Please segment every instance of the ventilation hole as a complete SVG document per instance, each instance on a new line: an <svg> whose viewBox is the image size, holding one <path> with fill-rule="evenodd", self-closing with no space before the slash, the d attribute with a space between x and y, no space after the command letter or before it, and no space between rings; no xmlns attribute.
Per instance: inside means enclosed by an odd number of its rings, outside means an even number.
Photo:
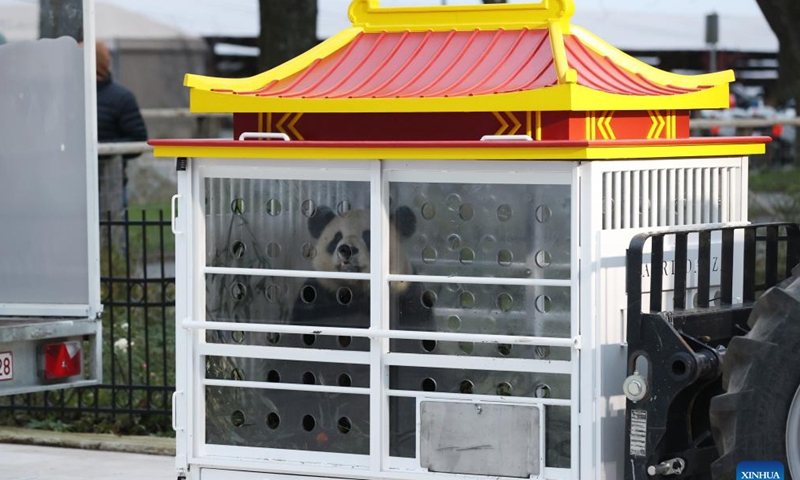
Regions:
<svg viewBox="0 0 800 480"><path fill-rule="evenodd" d="M276 199L271 199L267 202L266 209L268 215L273 216L279 216L282 211L282 207L281 202Z"/></svg>
<svg viewBox="0 0 800 480"><path fill-rule="evenodd" d="M433 308L437 300L437 296L435 292L429 290L422 293L421 299L422 305L426 308Z"/></svg>
<svg viewBox="0 0 800 480"><path fill-rule="evenodd" d="M422 381L421 386L423 391L432 392L436 391L437 385L436 381L430 377L426 378Z"/></svg>
<svg viewBox="0 0 800 480"><path fill-rule="evenodd" d="M460 393L465 394L472 394L474 390L474 385L472 381L468 380L464 380L459 384L459 389Z"/></svg>
<svg viewBox="0 0 800 480"><path fill-rule="evenodd" d="M438 253L434 248L427 246L422 251L422 259L424 263L429 264L435 263L437 259Z"/></svg>
<svg viewBox="0 0 800 480"><path fill-rule="evenodd" d="M535 214L536 220L540 223L546 223L552 218L553 214L551 208L545 205L537 207Z"/></svg>
<svg viewBox="0 0 800 480"><path fill-rule="evenodd" d="M337 422L337 427L339 431L343 434L347 434L351 431L352 427L352 425L350 419L346 417L341 417Z"/></svg>
<svg viewBox="0 0 800 480"><path fill-rule="evenodd" d="M352 208L351 204L347 201L343 201L338 204L337 209L338 214L343 218L347 218L351 214Z"/></svg>
<svg viewBox="0 0 800 480"><path fill-rule="evenodd" d="M308 371L303 373L302 378L302 383L308 385L312 385L316 384L316 377L314 373Z"/></svg>
<svg viewBox="0 0 800 480"><path fill-rule="evenodd" d="M475 212L474 207L469 204L463 204L459 209L459 214L460 218L464 221L469 221L473 219Z"/></svg>
<svg viewBox="0 0 800 480"><path fill-rule="evenodd" d="M304 334L302 337L302 343L307 346L313 346L315 343L317 338L316 335L310 334Z"/></svg>
<svg viewBox="0 0 800 480"><path fill-rule="evenodd" d="M512 387L510 383L506 382L501 382L503 383L498 384L496 388L496 394L502 396L511 396L513 388Z"/></svg>
<svg viewBox="0 0 800 480"><path fill-rule="evenodd" d="M446 206L451 210L454 211L458 210L462 203L461 197L457 194L450 194L446 197L445 202Z"/></svg>
<svg viewBox="0 0 800 480"><path fill-rule="evenodd" d="M312 200L304 200L301 206L301 211L303 215L309 218L314 216L317 211L316 203Z"/></svg>
<svg viewBox="0 0 800 480"><path fill-rule="evenodd" d="M241 241L236 240L231 246L230 252L233 257L237 259L240 259L244 257L247 249L246 245Z"/></svg>
<svg viewBox="0 0 800 480"><path fill-rule="evenodd" d="M342 387L350 387L352 384L352 377L348 374L340 374L337 380L338 385Z"/></svg>
<svg viewBox="0 0 800 480"><path fill-rule="evenodd" d="M267 415L266 420L266 424L269 429L273 430L277 429L280 425L280 417L277 413L273 412Z"/></svg>
<svg viewBox="0 0 800 480"><path fill-rule="evenodd" d="M273 259L278 258L281 254L282 248L280 244L275 242L270 242L267 246L266 253L269 258Z"/></svg>
<svg viewBox="0 0 800 480"><path fill-rule="evenodd" d="M541 313L549 313L552 308L552 299L547 295L539 295L535 300L535 309Z"/></svg>
<svg viewBox="0 0 800 480"><path fill-rule="evenodd" d="M336 297L339 304L345 306L350 304L353 298L353 294L351 290L346 287L338 288Z"/></svg>
<svg viewBox="0 0 800 480"><path fill-rule="evenodd" d="M303 257L307 260L313 260L317 255L317 251L316 247L312 244L307 242L302 245L301 249L301 253Z"/></svg>
<svg viewBox="0 0 800 480"><path fill-rule="evenodd" d="M470 292L466 291L459 294L459 303L461 308L469 309L474 307L476 302L475 295Z"/></svg>
<svg viewBox="0 0 800 480"><path fill-rule="evenodd" d="M448 236L447 241L449 248L453 251L457 250L461 247L462 243L462 240L460 236L456 234L452 234Z"/></svg>
<svg viewBox="0 0 800 480"><path fill-rule="evenodd" d="M498 219L502 222L506 222L510 220L513 215L512 207L506 204L504 204L499 207L497 211L497 215Z"/></svg>
<svg viewBox="0 0 800 480"><path fill-rule="evenodd" d="M280 383L281 381L281 377L280 373L276 370L270 370L267 374L267 382L272 383Z"/></svg>
<svg viewBox="0 0 800 480"><path fill-rule="evenodd" d="M238 343L240 344L244 343L245 337L245 332L239 331L235 331L230 334L234 343Z"/></svg>
<svg viewBox="0 0 800 480"><path fill-rule="evenodd" d="M513 262L513 253L508 250L502 250L498 252L497 259L499 265L506 267L511 266Z"/></svg>
<svg viewBox="0 0 800 480"><path fill-rule="evenodd" d="M546 251L542 250L537 253L535 257L535 261L537 265L541 268L549 268L552 263L552 257L550 253Z"/></svg>
<svg viewBox="0 0 800 480"><path fill-rule="evenodd" d="M280 341L281 337L281 333L268 333L267 336L267 342L272 345L277 345Z"/></svg>
<svg viewBox="0 0 800 480"><path fill-rule="evenodd" d="M348 348L352 343L352 337L346 336L339 336L337 340L341 348Z"/></svg>
<svg viewBox="0 0 800 480"><path fill-rule="evenodd" d="M436 205L429 203L427 203L422 206L421 210L422 216L426 220L431 220L435 218L436 214Z"/></svg>
<svg viewBox="0 0 800 480"><path fill-rule="evenodd" d="M235 198L237 199L234 199L231 205L231 210L234 215L241 215L245 213L245 204L244 200L240 198Z"/></svg>
<svg viewBox="0 0 800 480"><path fill-rule="evenodd" d="M456 332L460 330L461 326L461 318L455 315L451 315L453 316L448 317L447 322L448 329L452 332Z"/></svg>
<svg viewBox="0 0 800 480"><path fill-rule="evenodd" d="M243 412L239 410L237 410L232 413L231 417L231 421L234 427L238 428L244 425L246 420Z"/></svg>
<svg viewBox="0 0 800 480"><path fill-rule="evenodd" d="M302 426L305 431L310 432L314 430L316 426L316 420L314 416L310 415L305 415L302 420Z"/></svg>
<svg viewBox="0 0 800 480"><path fill-rule="evenodd" d="M337 255L344 261L349 261L353 254L353 250L351 246L344 244L346 245L340 245L337 250Z"/></svg>
<svg viewBox="0 0 800 480"><path fill-rule="evenodd" d="M486 317L482 319L481 328L482 333L495 333L497 330L497 324L496 320L492 317Z"/></svg>
<svg viewBox="0 0 800 480"><path fill-rule="evenodd" d="M301 293L301 299L304 303L309 304L313 303L316 299L317 295L316 289L311 285L307 285L302 288Z"/></svg>
<svg viewBox="0 0 800 480"><path fill-rule="evenodd" d="M686 374L688 367L685 361L681 360L677 360L672 363L672 370L673 374L677 377L681 377Z"/></svg>
<svg viewBox="0 0 800 480"><path fill-rule="evenodd" d="M535 349L535 355L539 358L545 359L549 357L551 352L551 351L550 347L544 346L537 346Z"/></svg>
<svg viewBox="0 0 800 480"><path fill-rule="evenodd" d="M459 254L459 259L461 263L465 265L469 265L473 263L475 259L475 252L470 248L462 248Z"/></svg>
<svg viewBox="0 0 800 480"><path fill-rule="evenodd" d="M513 346L509 344L501 344L496 348L498 348L498 352L503 356L508 356L512 353Z"/></svg>
<svg viewBox="0 0 800 480"><path fill-rule="evenodd" d="M474 343L470 342L459 342L459 348L463 353L467 354L471 354L474 350Z"/></svg>
<svg viewBox="0 0 800 480"><path fill-rule="evenodd" d="M269 303L273 303L277 302L280 295L280 287L276 284L270 284L265 290L265 297Z"/></svg>
<svg viewBox="0 0 800 480"><path fill-rule="evenodd" d="M508 312L512 309L513 303L513 297L507 293L503 293L498 296L497 301L497 305L499 309L503 312Z"/></svg>
<svg viewBox="0 0 800 480"><path fill-rule="evenodd" d="M548 385L544 384L539 384L535 389L535 390L534 394L536 398L550 398L551 396L551 389Z"/></svg>
<svg viewBox="0 0 800 480"><path fill-rule="evenodd" d="M424 351L429 353L434 351L436 349L437 343L436 341L432 340L424 340L420 342Z"/></svg>
<svg viewBox="0 0 800 480"><path fill-rule="evenodd" d="M238 368L234 368L231 372L230 379L236 381L243 381L245 377L244 374L243 370L242 370Z"/></svg>
<svg viewBox="0 0 800 480"><path fill-rule="evenodd" d="M231 288L231 295L234 300L239 301L245 298L247 291L247 287L241 283L235 283Z"/></svg>

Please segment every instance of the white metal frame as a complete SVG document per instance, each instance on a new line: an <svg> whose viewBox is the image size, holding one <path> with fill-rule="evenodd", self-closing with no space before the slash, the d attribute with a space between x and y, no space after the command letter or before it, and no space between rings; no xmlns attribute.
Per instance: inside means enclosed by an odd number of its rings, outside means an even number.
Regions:
<svg viewBox="0 0 800 480"><path fill-rule="evenodd" d="M373 479L380 478L415 479L453 477L419 470L418 461L388 457L388 398L400 396L457 401L563 406L571 408L571 469L547 468L543 461L543 479L579 479L580 425L588 425L580 415L581 321L579 296L580 254L580 177L576 162L479 162L343 161L223 160L199 159L190 161L187 171L179 173L179 213L174 226L181 233L177 237L176 367L175 424L177 435L176 466L180 472L196 474L198 468L233 470L269 471L278 474L319 475L328 477ZM461 183L571 185L571 280L518 279L389 275L389 183L420 182L428 183ZM371 274L351 274L273 270L248 270L205 266L204 178L370 181L372 245ZM209 385L370 395L370 455L351 455L212 445L205 445L205 388ZM395 281L564 287L571 289L571 338L518 337L503 335L409 332L389 330L389 283ZM373 294L378 288L381 294L372 296L373 326L368 329L353 329L205 322L205 275L209 273L371 280ZM472 368L571 374L571 399L543 399L389 390L389 366L431 366L447 368ZM370 388L350 388L205 379L204 355L371 364ZM543 345L572 348L572 360L564 361L455 357L402 354L387 355L390 339L419 339ZM340 335L371 338L370 352L325 352L324 359L307 350L283 348L280 353L266 347L206 344L202 331L206 329ZM279 460L265 464L263 458ZM465 479L486 477L458 476Z"/></svg>

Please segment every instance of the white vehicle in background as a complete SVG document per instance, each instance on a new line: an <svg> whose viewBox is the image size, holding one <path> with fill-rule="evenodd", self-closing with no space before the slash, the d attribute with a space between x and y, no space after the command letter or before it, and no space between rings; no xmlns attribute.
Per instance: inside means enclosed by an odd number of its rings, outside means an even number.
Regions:
<svg viewBox="0 0 800 480"><path fill-rule="evenodd" d="M52 28L60 38L8 43L0 46L0 218L0 396L96 384L101 380L101 342L98 214L94 16L94 0L72 2L44 2L42 18L54 18ZM74 32L72 37L60 34Z"/></svg>

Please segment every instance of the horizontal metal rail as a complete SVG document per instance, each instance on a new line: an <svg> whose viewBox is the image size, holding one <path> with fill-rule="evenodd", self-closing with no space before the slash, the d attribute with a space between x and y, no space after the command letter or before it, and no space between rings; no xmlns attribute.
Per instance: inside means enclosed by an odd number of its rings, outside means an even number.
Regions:
<svg viewBox="0 0 800 480"><path fill-rule="evenodd" d="M249 388L273 390L294 391L299 391L317 393L326 393L345 394L370 395L370 389L361 387L345 387L301 384L285 383L279 383L248 381L227 380L205 379L201 382L206 386L210 386L240 388Z"/></svg>
<svg viewBox="0 0 800 480"><path fill-rule="evenodd" d="M264 269L234 268L224 267L204 267L204 274L229 275L256 276L267 277L306 278L315 279L355 280L369 281L373 275L369 273L348 273L336 272L314 271L292 270Z"/></svg>
<svg viewBox="0 0 800 480"><path fill-rule="evenodd" d="M185 320L181 323L183 328L195 330L235 331L257 333L273 333L328 336L345 336L361 338L408 340L431 340L447 342L464 342L498 344L544 346L568 348L576 347L576 339L566 338L537 337L523 336L473 334L435 332L388 330L326 327L290 325L217 322L206 322Z"/></svg>
<svg viewBox="0 0 800 480"><path fill-rule="evenodd" d="M146 142L121 142L119 143L106 143L98 144L98 156L131 155L153 152L153 147L149 146Z"/></svg>
<svg viewBox="0 0 800 480"><path fill-rule="evenodd" d="M458 400L462 400L494 402L502 401L517 404L546 405L549 406L572 406L572 400L568 399L536 398L531 397L483 395L452 393L419 391L398 390L388 390L387 396L392 397L401 397L412 398L421 397L425 399Z"/></svg>
<svg viewBox="0 0 800 480"><path fill-rule="evenodd" d="M776 125L795 126L800 126L800 117L787 117L783 118L749 118L727 119L692 119L690 123L691 129L704 130L710 129L716 127L725 128L723 127L744 128L758 128L771 127Z"/></svg>

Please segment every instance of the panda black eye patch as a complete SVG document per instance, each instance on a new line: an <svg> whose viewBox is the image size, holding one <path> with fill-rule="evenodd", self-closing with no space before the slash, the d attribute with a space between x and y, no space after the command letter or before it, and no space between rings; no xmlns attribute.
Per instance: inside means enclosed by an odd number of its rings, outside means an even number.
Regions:
<svg viewBox="0 0 800 480"><path fill-rule="evenodd" d="M327 246L327 252L332 255L335 251L340 241L342 240L343 236L341 232L337 232L333 239L331 241Z"/></svg>
<svg viewBox="0 0 800 480"><path fill-rule="evenodd" d="M366 230L362 233L362 237L367 247L369 247L370 246L370 242L371 234L370 230Z"/></svg>

